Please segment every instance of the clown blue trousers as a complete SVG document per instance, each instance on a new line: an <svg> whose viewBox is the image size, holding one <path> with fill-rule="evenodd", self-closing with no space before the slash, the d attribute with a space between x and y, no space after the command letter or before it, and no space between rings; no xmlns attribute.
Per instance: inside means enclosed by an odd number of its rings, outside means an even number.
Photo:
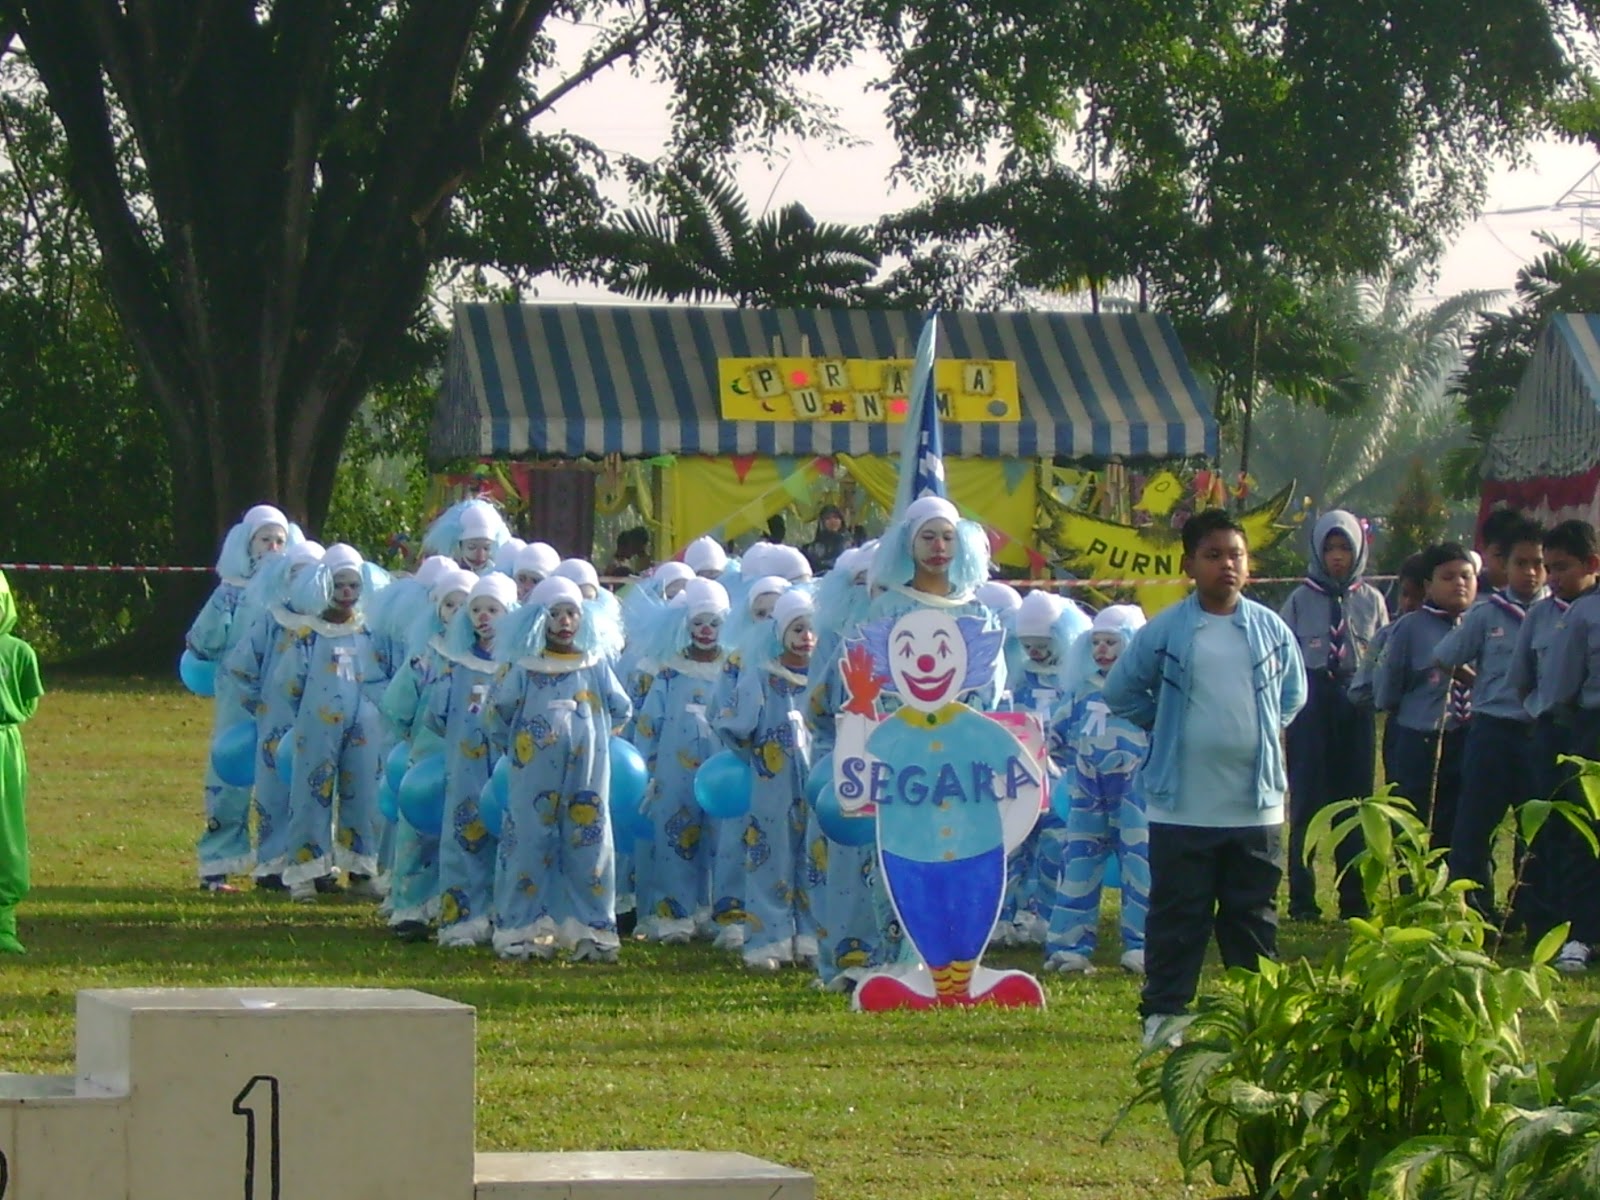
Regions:
<svg viewBox="0 0 1600 1200"><path fill-rule="evenodd" d="M1135 787L1134 758L1114 751L1115 763L1100 753L1074 755L1071 800L1066 822L1062 865L1046 942L1046 955L1065 952L1091 957L1097 944L1102 881L1110 855L1116 854L1121 880L1121 932L1123 952L1142 950L1150 890L1149 832L1143 805Z"/></svg>
<svg viewBox="0 0 1600 1200"><path fill-rule="evenodd" d="M707 715L716 684L716 671L700 671L701 664L685 664L685 670L669 665L658 672L635 723L635 737L650 777L645 803L654 836L635 842L635 866L639 928L649 936L679 938L695 934L698 921L710 921L711 824L695 798L694 779L700 765L719 748Z"/></svg>
<svg viewBox="0 0 1600 1200"><path fill-rule="evenodd" d="M284 882L292 884L326 876L335 865L353 875L375 873L378 776L381 766L378 748L376 710L364 699L330 721L331 709L317 708L307 720L305 707L292 735L295 740L289 823L290 860L283 872Z"/></svg>
<svg viewBox="0 0 1600 1200"><path fill-rule="evenodd" d="M203 787L205 827L197 843L198 874L203 879L247 872L256 864L249 831L251 788L226 785L215 773L207 758ZM242 587L224 582L215 589L187 634L188 645L198 657L221 665L246 632L250 619ZM253 715L246 709L239 681L224 669L216 672L212 738L239 723L253 721Z"/></svg>
<svg viewBox="0 0 1600 1200"><path fill-rule="evenodd" d="M438 939L441 945L456 946L487 944L491 940L497 843L481 816L480 796L492 769L489 738L485 725L493 674L474 665L441 659L441 671L428 685L424 703L424 727L441 738L446 760L446 788L438 854L439 922Z"/></svg>
<svg viewBox="0 0 1600 1200"><path fill-rule="evenodd" d="M267 685L279 677L278 665L294 644L293 614L283 609L261 614L226 659L227 672L241 690L245 705L253 710L257 729L257 757L254 788L257 822L256 878L282 874L289 855L289 784L280 770L279 754L292 734L299 700L287 687Z"/></svg>
<svg viewBox="0 0 1600 1200"><path fill-rule="evenodd" d="M400 815L394 823L394 851L390 874L389 906L391 926L430 922L437 916L439 905L439 833L425 834ZM427 680L438 667L431 654L401 664L384 694L382 708L392 730L409 745L408 768L430 754L443 752L443 739L419 720Z"/></svg>

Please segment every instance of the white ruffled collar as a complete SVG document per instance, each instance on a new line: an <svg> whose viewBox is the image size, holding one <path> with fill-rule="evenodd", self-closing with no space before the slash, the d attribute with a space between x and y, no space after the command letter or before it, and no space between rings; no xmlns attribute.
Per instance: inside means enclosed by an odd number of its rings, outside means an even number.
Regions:
<svg viewBox="0 0 1600 1200"><path fill-rule="evenodd" d="M518 660L516 665L536 673L552 675L566 674L598 665L602 660L599 655L592 653L574 657L552 657L544 655L529 656Z"/></svg>
<svg viewBox="0 0 1600 1200"><path fill-rule="evenodd" d="M503 664L493 659L483 659L469 652L464 654L448 649L444 643L442 635L436 635L428 642L429 648L447 660L482 674L496 674Z"/></svg>
<svg viewBox="0 0 1600 1200"><path fill-rule="evenodd" d="M351 636L367 632L363 615L358 611L349 622L338 624L327 621L321 618L304 614L292 613L293 622L289 627L303 630L308 629L323 637L335 638Z"/></svg>
<svg viewBox="0 0 1600 1200"><path fill-rule="evenodd" d="M965 592L943 597L917 590L903 584L890 584L887 589L902 595L924 606L938 608L956 608L971 604L975 598L974 593Z"/></svg>
<svg viewBox="0 0 1600 1200"><path fill-rule="evenodd" d="M661 672L669 670L693 678L705 681L716 679L724 670L725 657L720 654L717 658L708 662L693 660L680 656L661 666Z"/></svg>

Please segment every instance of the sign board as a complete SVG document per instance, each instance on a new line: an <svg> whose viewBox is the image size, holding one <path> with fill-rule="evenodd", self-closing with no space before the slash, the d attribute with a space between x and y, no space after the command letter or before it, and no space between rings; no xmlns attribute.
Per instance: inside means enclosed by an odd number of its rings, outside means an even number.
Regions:
<svg viewBox="0 0 1600 1200"><path fill-rule="evenodd" d="M724 420L781 422L816 421L903 422L907 414L913 364L909 359L880 360L806 357L719 358L718 362L720 411ZM1021 419L1016 366L1009 360L940 360L935 363L935 386L942 420L964 422L1016 422Z"/></svg>

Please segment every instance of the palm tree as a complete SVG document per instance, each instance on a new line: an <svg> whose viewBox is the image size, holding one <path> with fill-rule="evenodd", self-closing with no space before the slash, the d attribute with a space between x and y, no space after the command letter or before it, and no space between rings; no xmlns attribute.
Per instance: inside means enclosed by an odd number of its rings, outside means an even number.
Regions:
<svg viewBox="0 0 1600 1200"><path fill-rule="evenodd" d="M741 307L839 307L864 303L867 286L882 260L871 229L818 222L797 202L752 219L748 204L730 175L723 169L688 161L657 176L650 185L659 207L627 210L601 234L602 276L610 287L636 298L698 301L731 300Z"/></svg>

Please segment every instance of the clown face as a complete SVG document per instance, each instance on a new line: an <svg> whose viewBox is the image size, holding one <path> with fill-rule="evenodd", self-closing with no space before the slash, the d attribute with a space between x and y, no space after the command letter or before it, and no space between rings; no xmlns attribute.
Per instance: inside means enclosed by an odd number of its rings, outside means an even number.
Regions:
<svg viewBox="0 0 1600 1200"><path fill-rule="evenodd" d="M460 589L456 589L446 594L438 604L438 613L442 623L448 624L467 598L467 591Z"/></svg>
<svg viewBox="0 0 1600 1200"><path fill-rule="evenodd" d="M485 640L492 638L495 622L507 612L500 601L490 596L481 595L470 601L468 609L474 630L480 639Z"/></svg>
<svg viewBox="0 0 1600 1200"><path fill-rule="evenodd" d="M491 539L480 537L462 539L458 544L458 561L467 570L477 571L489 564L494 548Z"/></svg>
<svg viewBox="0 0 1600 1200"><path fill-rule="evenodd" d="M947 573L954 556L956 543L956 531L954 525L944 518L934 517L922 523L916 530L912 541L911 552L914 564L920 570L935 574Z"/></svg>
<svg viewBox="0 0 1600 1200"><path fill-rule="evenodd" d="M551 606L546 623L546 639L548 647L561 651L571 651L582 619L581 609L569 602L559 602Z"/></svg>
<svg viewBox="0 0 1600 1200"><path fill-rule="evenodd" d="M795 660L808 660L815 649L817 640L811 616L801 615L790 621L782 632L782 644L784 655Z"/></svg>
<svg viewBox="0 0 1600 1200"><path fill-rule="evenodd" d="M968 649L954 617L931 609L917 609L901 617L891 629L888 644L890 673L894 684L905 704L921 711L935 711L954 701L962 689L968 666Z"/></svg>
<svg viewBox="0 0 1600 1200"><path fill-rule="evenodd" d="M1096 667L1102 672L1108 672L1120 656L1124 646L1124 638L1120 633L1108 632L1091 632L1091 652Z"/></svg>
<svg viewBox="0 0 1600 1200"><path fill-rule="evenodd" d="M542 582L544 575L534 571L519 571L513 576L517 587L519 604L526 602L527 596L538 583Z"/></svg>
<svg viewBox="0 0 1600 1200"><path fill-rule="evenodd" d="M268 555L281 552L285 548L287 535L283 527L271 523L260 526L250 539L248 550L250 558L253 563Z"/></svg>
<svg viewBox="0 0 1600 1200"><path fill-rule="evenodd" d="M1028 658L1034 665L1045 667L1056 665L1059 658L1054 640L1050 637L1032 636L1021 636L1019 640Z"/></svg>
<svg viewBox="0 0 1600 1200"><path fill-rule="evenodd" d="M758 595L751 603L751 614L755 619L762 620L769 618L779 597L779 593L773 592Z"/></svg>
<svg viewBox="0 0 1600 1200"><path fill-rule="evenodd" d="M688 633L692 647L701 650L713 650L719 642L723 618L719 615L712 613L700 613L691 617L688 623Z"/></svg>
<svg viewBox="0 0 1600 1200"><path fill-rule="evenodd" d="M333 607L347 612L353 610L359 602L362 589L362 575L357 569L345 567L336 571L332 577L331 598Z"/></svg>

